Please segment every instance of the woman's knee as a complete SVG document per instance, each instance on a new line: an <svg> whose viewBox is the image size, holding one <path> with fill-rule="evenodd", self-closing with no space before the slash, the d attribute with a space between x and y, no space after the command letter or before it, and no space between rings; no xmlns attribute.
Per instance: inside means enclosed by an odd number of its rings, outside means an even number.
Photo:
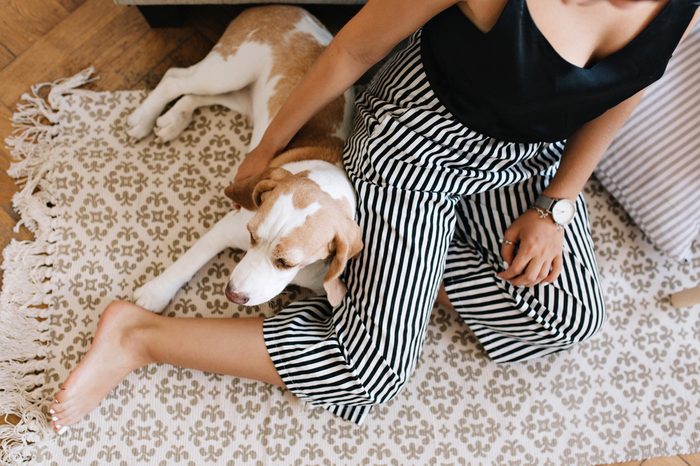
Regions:
<svg viewBox="0 0 700 466"><path fill-rule="evenodd" d="M392 375L385 379L383 384L366 383L363 385L367 395L366 404L371 405L377 405L386 403L398 396L408 383L409 377L403 378Z"/></svg>
<svg viewBox="0 0 700 466"><path fill-rule="evenodd" d="M317 380L313 385L303 383L299 385L298 380L292 379L292 383L286 387L297 396L313 404L331 404L351 406L372 406L385 403L396 397L403 389L408 382L407 378L400 378L390 370L384 370L373 365L349 365L342 369L336 366L332 379L325 382Z"/></svg>
<svg viewBox="0 0 700 466"><path fill-rule="evenodd" d="M412 338L394 346L391 353L387 355L376 350L373 354L356 355L357 357L350 356L347 360L347 376L351 377L354 383L344 385L348 390L342 394L344 388L340 388L339 396L351 398L361 391L361 404L367 404L374 405L384 403L396 397L405 387L414 372L420 353L421 336L417 331L415 335L416 341ZM374 346L369 340L365 340L361 347L370 348ZM356 352L354 347L351 354Z"/></svg>
<svg viewBox="0 0 700 466"><path fill-rule="evenodd" d="M592 299L587 303L583 305L582 314L584 322L589 322L589 324L584 327L577 341L581 342L589 339L598 333L602 328L607 319L607 311L603 293L596 287L592 294Z"/></svg>
<svg viewBox="0 0 700 466"><path fill-rule="evenodd" d="M535 289L533 294L528 293L522 294L516 300L516 308L525 305L527 315L534 315L542 327L541 333L551 334L558 344L571 344L583 342L591 338L599 332L606 320L606 307L604 297L601 288L597 284L577 287L575 292L553 283L544 285Z"/></svg>
<svg viewBox="0 0 700 466"><path fill-rule="evenodd" d="M544 303L552 323L552 329L569 343L580 343L593 337L601 330L607 318L606 307L604 297L599 286L587 288L585 295L573 295L559 290L559 295L555 301Z"/></svg>

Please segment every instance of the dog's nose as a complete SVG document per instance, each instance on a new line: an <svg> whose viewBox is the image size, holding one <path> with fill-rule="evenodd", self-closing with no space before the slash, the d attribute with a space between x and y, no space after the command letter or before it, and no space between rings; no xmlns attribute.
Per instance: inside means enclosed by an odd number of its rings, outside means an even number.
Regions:
<svg viewBox="0 0 700 466"><path fill-rule="evenodd" d="M237 304L243 305L248 302L249 298L243 294L235 292L230 283L226 285L225 293L226 297L231 301Z"/></svg>

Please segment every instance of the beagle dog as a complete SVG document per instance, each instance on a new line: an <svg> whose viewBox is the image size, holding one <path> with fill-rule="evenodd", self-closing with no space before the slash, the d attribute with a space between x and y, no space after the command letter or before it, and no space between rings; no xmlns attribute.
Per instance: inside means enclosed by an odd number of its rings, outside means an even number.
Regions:
<svg viewBox="0 0 700 466"><path fill-rule="evenodd" d="M247 252L233 270L225 288L226 297L234 303L253 306L270 300L291 283L327 296L332 305L338 304L347 290L339 278L348 260L359 253L363 246L359 227L354 220L356 203L355 192L345 173L342 162L342 149L350 129L354 96L352 87L311 118L262 174L228 186L224 192L236 205L189 249L160 275L133 291L136 304L155 312L161 312L180 288L213 257L226 248L242 249ZM201 62L184 69L170 68L159 84L127 119L128 135L139 140L152 132L165 142L176 138L190 123L193 111L199 106L220 104L245 115L252 123L251 148L257 146L270 121L333 36L311 13L297 6L274 5L248 8L232 21L215 47ZM167 104L180 97L165 115L159 116Z"/></svg>

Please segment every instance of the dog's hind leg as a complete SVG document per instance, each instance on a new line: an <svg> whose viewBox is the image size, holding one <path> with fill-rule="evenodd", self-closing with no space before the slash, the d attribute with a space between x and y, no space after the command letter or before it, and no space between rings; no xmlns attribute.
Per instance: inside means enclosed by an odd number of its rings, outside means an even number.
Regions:
<svg viewBox="0 0 700 466"><path fill-rule="evenodd" d="M223 217L188 250L161 274L134 291L133 297L136 304L146 309L159 313L163 310L182 286L193 277L196 272L221 251L227 248L246 249L250 247L249 233L246 226L255 213L244 209L240 209L228 213Z"/></svg>
<svg viewBox="0 0 700 466"><path fill-rule="evenodd" d="M225 57L217 52L211 52L200 62L188 68L183 68L167 72L161 81L142 103L127 119L127 132L132 138L140 139L149 134L161 112L169 102L183 95L189 94L200 95L212 95L225 94L242 89L250 84L258 78L267 65L266 60L261 60L260 51L250 44L240 47L234 56Z"/></svg>
<svg viewBox="0 0 700 466"><path fill-rule="evenodd" d="M167 70L163 77L163 79L170 77L171 78L182 78L190 76L193 72L193 67L183 68L172 67Z"/></svg>
<svg viewBox="0 0 700 466"><path fill-rule="evenodd" d="M157 119L154 132L159 139L163 141L169 141L175 139L190 124L194 110L199 107L218 104L226 107L237 113L243 114L246 118L250 118L251 108L249 93L246 89L218 95L194 95L188 94L179 99L171 109Z"/></svg>

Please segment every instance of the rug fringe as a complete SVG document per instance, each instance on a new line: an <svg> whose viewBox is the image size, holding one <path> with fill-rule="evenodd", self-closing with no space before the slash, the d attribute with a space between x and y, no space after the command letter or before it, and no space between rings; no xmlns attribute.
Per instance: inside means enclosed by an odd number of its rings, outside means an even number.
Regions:
<svg viewBox="0 0 700 466"><path fill-rule="evenodd" d="M53 220L55 215L50 184L47 179L57 159L55 148L56 138L62 131L62 99L65 95L86 91L75 89L95 79L93 67L88 67L72 77L33 85L30 93L23 94L12 117L13 132L5 141L14 161L7 173L17 180L21 189L12 198L13 207L20 216L15 231L23 224L35 235L35 241L12 241L3 252L3 288L0 294L0 416L7 422L0 425L0 465L15 465L31 460L32 444L42 440L45 434L52 432L46 415L42 409L46 401L41 389L45 385L49 336L50 295L52 290L51 269L56 238ZM9 423L8 414L21 418L17 424ZM44 99L39 94L43 87L48 87L48 93Z"/></svg>

